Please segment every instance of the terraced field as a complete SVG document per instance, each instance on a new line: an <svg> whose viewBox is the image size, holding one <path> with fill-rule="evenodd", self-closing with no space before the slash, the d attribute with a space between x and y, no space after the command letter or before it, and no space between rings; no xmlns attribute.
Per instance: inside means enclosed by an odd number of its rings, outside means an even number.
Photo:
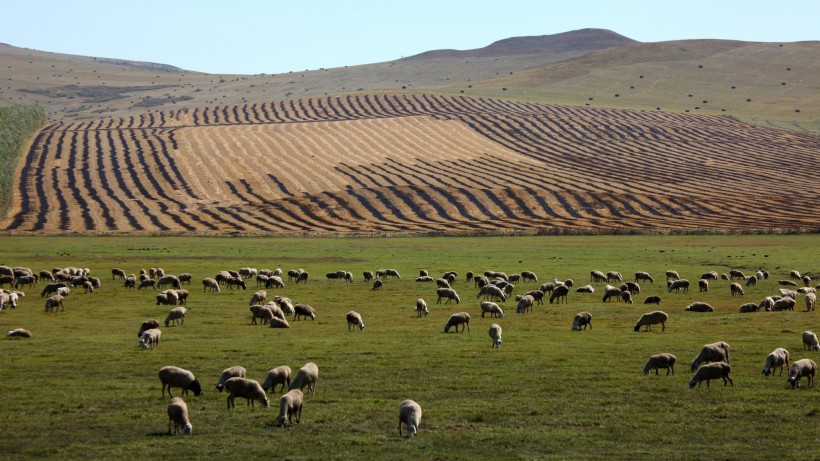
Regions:
<svg viewBox="0 0 820 461"><path fill-rule="evenodd" d="M726 117L517 103L490 99L403 94L337 96L148 113L141 116L52 125L38 134L23 164L15 200L2 228L13 233L167 233L318 234L407 233L546 233L567 231L610 232L704 230L747 231L820 230L820 215L811 211L820 198L814 185L819 136L754 127Z"/></svg>

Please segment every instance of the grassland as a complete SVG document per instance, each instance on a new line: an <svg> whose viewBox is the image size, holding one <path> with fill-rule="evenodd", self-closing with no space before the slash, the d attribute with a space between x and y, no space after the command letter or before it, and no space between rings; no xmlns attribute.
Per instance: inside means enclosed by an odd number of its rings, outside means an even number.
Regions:
<svg viewBox="0 0 820 461"><path fill-rule="evenodd" d="M0 312L0 331L25 326L35 338L2 341L3 404L0 408L0 452L9 459L54 459L213 458L221 456L294 459L561 459L711 458L730 459L803 458L816 447L817 388L789 390L785 377L764 378L760 373L766 354L776 347L786 347L796 359L815 355L801 350L800 332L819 328L815 312L737 314L738 305L778 291L777 281L793 269L812 274L820 273L817 235L735 236L659 236L319 239L91 237L2 237L0 263L38 270L69 266L88 267L104 284L92 295L74 289L63 313L44 313L38 290L28 290L18 309ZM467 270L535 271L543 283L556 277L586 284L591 270L650 271L657 283L644 286L636 304L600 303L600 294L570 294L569 304L537 306L532 314L516 315L510 301L502 305L509 314L501 320L481 319L474 287L463 279ZM275 428L276 408L226 408L225 396L212 389L222 369L237 364L247 367L250 377L261 380L267 369L284 364L297 368L309 360L321 367L316 395L307 397L300 427ZM314 321L291 321L292 329L278 330L251 325L247 305L254 283L244 292L202 293L199 281L219 270L243 267L305 269L312 275L308 284L267 291L315 306L319 317ZM162 267L169 273L193 272L188 317L183 327L163 328L162 342L156 351L139 351L135 334L141 320L163 317L169 308L154 305L154 292L127 290L108 275L114 266L136 273L139 268ZM194 371L204 385L204 396L187 398L194 428L193 438L166 437L167 419L156 370L171 363ZM771 275L740 299L729 296L728 282L714 281L710 293L666 294L662 273L673 268L692 281L705 271L726 271L767 269ZM719 340L731 343L734 387L688 390L688 366L703 344ZM458 270L461 305L435 305L434 286L412 281L422 267L434 275ZM418 401L425 410L420 432L412 441L396 436L397 405L407 397ZM660 307L671 315L666 332L634 333L631 328L640 314L655 308L639 303L653 293L664 297ZM680 360L673 377L640 374L647 357L658 352L672 352ZM397 268L403 279L387 281L379 293L361 280L362 270ZM444 334L441 329L451 313L463 310L473 314L471 333ZM571 317L583 310L593 313L593 330L570 332ZM362 313L367 327L363 332L347 332L343 314L351 309ZM504 345L493 351L486 329L494 321L504 326ZM683 313L683 307L695 300L710 302L717 310L710 314ZM357 276L354 284L324 279L323 273L347 269ZM420 296L432 306L428 318L416 318L412 307ZM517 286L519 293L536 285Z"/></svg>

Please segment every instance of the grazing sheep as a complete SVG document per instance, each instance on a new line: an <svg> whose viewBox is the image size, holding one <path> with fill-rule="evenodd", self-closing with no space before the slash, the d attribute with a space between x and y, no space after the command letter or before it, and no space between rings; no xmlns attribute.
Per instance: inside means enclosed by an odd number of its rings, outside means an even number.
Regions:
<svg viewBox="0 0 820 461"><path fill-rule="evenodd" d="M804 349L820 351L820 342L816 334L810 331L804 331L802 334L802 340Z"/></svg>
<svg viewBox="0 0 820 461"><path fill-rule="evenodd" d="M590 281L593 282L606 282L607 280L607 276L602 271L596 270L594 270L590 272Z"/></svg>
<svg viewBox="0 0 820 461"><path fill-rule="evenodd" d="M172 397L167 408L167 413L169 418L168 429L168 434L172 435L172 424L173 426L173 434L175 435L179 433L180 429L184 435L192 435L192 426L190 422L187 405L181 397Z"/></svg>
<svg viewBox="0 0 820 461"><path fill-rule="evenodd" d="M711 280L717 280L718 278L718 273L715 271L711 271L701 275L700 279Z"/></svg>
<svg viewBox="0 0 820 461"><path fill-rule="evenodd" d="M583 312L576 314L573 321L571 331L579 331L582 329L586 329L587 325L591 328L592 315L588 312Z"/></svg>
<svg viewBox="0 0 820 461"><path fill-rule="evenodd" d="M530 271L522 271L521 276L523 282L535 282L539 281L537 276L534 272Z"/></svg>
<svg viewBox="0 0 820 461"><path fill-rule="evenodd" d="M181 284L179 278L173 275L167 275L158 279L156 283L156 288L162 288L167 285L171 285L172 289L177 289L181 288Z"/></svg>
<svg viewBox="0 0 820 461"><path fill-rule="evenodd" d="M364 271L363 273L363 277L364 281L368 282L374 279L374 275L372 271Z"/></svg>
<svg viewBox="0 0 820 461"><path fill-rule="evenodd" d="M631 281L627 281L622 284L618 287L622 291L628 291L634 295L640 294L641 288L639 284L635 282Z"/></svg>
<svg viewBox="0 0 820 461"><path fill-rule="evenodd" d="M789 365L790 357L789 351L784 348L777 348L768 355L765 362L764 368L762 372L764 375L768 377L770 373L773 374L775 368L780 368L780 372L779 376L782 376L783 367Z"/></svg>
<svg viewBox="0 0 820 461"><path fill-rule="evenodd" d="M817 299L816 297L816 293L812 292L810 292L805 295L806 311L814 311L816 308Z"/></svg>
<svg viewBox="0 0 820 461"><path fill-rule="evenodd" d="M402 423L406 426L407 437L410 438L416 434L422 417L422 410L419 404L412 400L406 400L401 403L399 410L399 421L398 428L399 436L402 436Z"/></svg>
<svg viewBox="0 0 820 461"><path fill-rule="evenodd" d="M358 327L361 332L365 327L361 315L357 312L353 311L349 311L346 315L347 322L349 332L353 328Z"/></svg>
<svg viewBox="0 0 820 461"><path fill-rule="evenodd" d="M257 319L260 319L262 324L269 323L272 318L274 318L274 315L270 306L257 305L249 306L252 316L252 323L253 325L257 324Z"/></svg>
<svg viewBox="0 0 820 461"><path fill-rule="evenodd" d="M593 286L588 284L589 285L581 286L583 287L578 287L575 291L578 293L594 293L595 289Z"/></svg>
<svg viewBox="0 0 820 461"><path fill-rule="evenodd" d="M380 291L383 285L383 283L381 279L376 279L373 284L371 291Z"/></svg>
<svg viewBox="0 0 820 461"><path fill-rule="evenodd" d="M287 320L278 318L278 317L273 316L269 321L269 326L272 328L290 328L290 326Z"/></svg>
<svg viewBox="0 0 820 461"><path fill-rule="evenodd" d="M136 288L136 276L133 274L129 275L128 275L124 281L124 287L127 288Z"/></svg>
<svg viewBox="0 0 820 461"><path fill-rule="evenodd" d="M701 312L714 312L714 308L707 303L703 302L693 302L686 307L684 311Z"/></svg>
<svg viewBox="0 0 820 461"><path fill-rule="evenodd" d="M66 286L64 287L58 287L55 292L55 294L62 296L65 298L69 297L70 292L70 288Z"/></svg>
<svg viewBox="0 0 820 461"><path fill-rule="evenodd" d="M202 395L202 390L201 385L192 372L175 366L165 366L158 371L159 378L162 384L162 396L164 399L166 386L168 390L169 397L173 397L171 390L172 387L180 387L184 396L189 390L193 392L195 396Z"/></svg>
<svg viewBox="0 0 820 461"><path fill-rule="evenodd" d="M710 344L707 344L703 346L698 356L692 361L690 368L693 373L702 363L715 362L723 362L730 363L730 347L726 342L721 341Z"/></svg>
<svg viewBox="0 0 820 461"><path fill-rule="evenodd" d="M171 295L167 292L163 292L156 295L156 305L176 305L177 298L176 294Z"/></svg>
<svg viewBox="0 0 820 461"><path fill-rule="evenodd" d="M421 298L419 298L416 302L416 309L417 315L418 317L427 316L429 312L427 304L425 300Z"/></svg>
<svg viewBox="0 0 820 461"><path fill-rule="evenodd" d="M725 386L730 383L733 387L733 382L730 376L731 367L728 363L720 362L716 362L705 365L697 370L695 374L689 383L690 390L700 386L704 380L707 382L707 388L708 388L712 379L722 379Z"/></svg>
<svg viewBox="0 0 820 461"><path fill-rule="evenodd" d="M261 387L266 391L276 392L276 386L281 383L282 387L280 391L284 391L287 384L289 386L291 382L291 377L292 371L290 367L286 366L280 366L269 370Z"/></svg>
<svg viewBox="0 0 820 461"><path fill-rule="evenodd" d="M46 299L45 306L45 312L57 311L57 307L61 307L61 312L64 312L64 305L63 303L65 298L58 294L56 294Z"/></svg>
<svg viewBox="0 0 820 461"><path fill-rule="evenodd" d="M491 318L495 317L502 318L504 317L504 313L502 309L496 303L488 301L483 301L480 305L482 313L481 314L482 318L484 318L486 313L490 313Z"/></svg>
<svg viewBox="0 0 820 461"><path fill-rule="evenodd" d="M543 305L543 302L544 292L541 291L537 289L533 290L531 290L525 293L525 295L527 295L532 296L538 305Z"/></svg>
<svg viewBox="0 0 820 461"><path fill-rule="evenodd" d="M650 357L646 363L643 370L644 375L648 375L653 369L659 376L659 369L667 369L667 377L670 373L673 375L675 374L674 367L677 357L669 353L661 353Z"/></svg>
<svg viewBox="0 0 820 461"><path fill-rule="evenodd" d="M247 288L245 281L240 277L236 276L238 277L231 277L226 280L226 284L229 289L233 289L235 287L241 287L243 291L244 290L248 289Z"/></svg>
<svg viewBox="0 0 820 461"><path fill-rule="evenodd" d="M527 310L532 311L532 308L535 301L531 295L525 295L516 297L516 299L518 302L516 309L516 313L522 314L527 312Z"/></svg>
<svg viewBox="0 0 820 461"><path fill-rule="evenodd" d="M623 278L621 273L616 271L608 271L606 275L607 279L607 283L608 282L612 283L621 282Z"/></svg>
<svg viewBox="0 0 820 461"><path fill-rule="evenodd" d="M269 405L269 400L263 388L257 381L241 377L231 377L224 382L224 388L228 391L227 402L228 408L235 408L234 400L236 397L245 398L252 407L255 401L259 401L267 409Z"/></svg>
<svg viewBox="0 0 820 461"><path fill-rule="evenodd" d="M148 279L142 280L137 288L138 290L150 287L153 289L156 289L156 280L152 279Z"/></svg>
<svg viewBox="0 0 820 461"><path fill-rule="evenodd" d="M66 283L60 282L54 282L56 283L51 283L46 286L41 292L41 297L44 297L48 295L56 293L59 288L67 288Z"/></svg>
<svg viewBox="0 0 820 461"><path fill-rule="evenodd" d="M126 274L124 270L119 268L114 268L111 270L112 276L112 280L116 280L118 278L122 280L126 277Z"/></svg>
<svg viewBox="0 0 820 461"><path fill-rule="evenodd" d="M803 359L793 362L791 366L788 380L793 389L800 387L800 381L802 377L808 377L808 386L811 387L814 385L814 379L817 367L815 362L810 359Z"/></svg>
<svg viewBox="0 0 820 461"><path fill-rule="evenodd" d="M28 338L32 338L32 335L30 331L22 328L16 328L18 329L11 330L7 332L7 337L15 337Z"/></svg>
<svg viewBox="0 0 820 461"><path fill-rule="evenodd" d="M792 270L790 273L790 279L793 280L801 280L802 277L800 273L796 270Z"/></svg>
<svg viewBox="0 0 820 461"><path fill-rule="evenodd" d="M308 386L309 395L315 394L315 389L319 374L318 366L312 362L308 362L301 368L297 372L289 386L289 390L295 390L293 389L303 390L305 386Z"/></svg>
<svg viewBox="0 0 820 461"><path fill-rule="evenodd" d="M476 296L476 299L480 299L482 296L486 299L493 300L499 300L502 302L506 301L507 296L504 292L503 289L493 284L487 284L482 286Z"/></svg>
<svg viewBox="0 0 820 461"><path fill-rule="evenodd" d="M773 309L775 301L773 297L767 297L762 299L760 303L759 302L758 310L764 310L767 312L771 311Z"/></svg>
<svg viewBox="0 0 820 461"><path fill-rule="evenodd" d="M742 305L741 305L739 309L739 313L750 313L759 311L759 307L758 304L754 303L746 303Z"/></svg>
<svg viewBox="0 0 820 461"><path fill-rule="evenodd" d="M285 284L281 278L282 277L276 276L269 276L265 282L265 288L284 288Z"/></svg>
<svg viewBox="0 0 820 461"><path fill-rule="evenodd" d="M459 330L458 328L460 324L462 326L461 330L463 333L465 326L469 334L470 328L470 322L471 318L469 314L465 312L458 313L452 314L444 328L444 332L447 333L449 332L450 328L455 327L455 330L458 334Z"/></svg>
<svg viewBox="0 0 820 461"><path fill-rule="evenodd" d="M668 270L665 274L666 275L667 281L671 280L675 281L680 279L678 272L672 270Z"/></svg>
<svg viewBox="0 0 820 461"><path fill-rule="evenodd" d="M205 292L209 291L218 293L220 292L220 288L219 284L217 280L212 278L206 278L202 280L204 291Z"/></svg>
<svg viewBox="0 0 820 461"><path fill-rule="evenodd" d="M295 312L294 304L290 298L279 296L274 296L274 300L285 314L290 315L294 314Z"/></svg>
<svg viewBox="0 0 820 461"><path fill-rule="evenodd" d="M649 296L644 300L643 304L649 304L654 303L658 305L659 305L660 301L661 301L661 297L657 296Z"/></svg>
<svg viewBox="0 0 820 461"><path fill-rule="evenodd" d="M748 276L750 277L746 278L746 286L749 287L756 286L757 282L758 279L754 276Z"/></svg>
<svg viewBox="0 0 820 461"><path fill-rule="evenodd" d="M294 320L298 320L300 316L305 319L309 316L312 320L316 320L316 315L315 310L312 306L305 304L299 303L294 306Z"/></svg>
<svg viewBox="0 0 820 461"><path fill-rule="evenodd" d="M401 279L400 275L398 271L394 269L385 269L383 277L391 277L399 279Z"/></svg>
<svg viewBox="0 0 820 461"><path fill-rule="evenodd" d="M786 310L793 311L796 304L795 298L788 297L784 297L774 301L771 310L774 311L784 311Z"/></svg>
<svg viewBox="0 0 820 461"><path fill-rule="evenodd" d="M563 298L564 304L568 302L567 296L569 292L570 287L566 285L559 285L554 288L549 299L550 304L557 300L559 304Z"/></svg>
<svg viewBox="0 0 820 461"><path fill-rule="evenodd" d="M606 285L604 289L605 290L604 295L602 298L602 302L606 302L612 299L619 300L621 299L621 290L618 288L611 285Z"/></svg>
<svg viewBox="0 0 820 461"><path fill-rule="evenodd" d="M146 330L150 329L159 328L160 325L158 321L154 319L150 319L143 322L142 323L138 333L138 337L142 337L142 335Z"/></svg>
<svg viewBox="0 0 820 461"><path fill-rule="evenodd" d="M443 278L441 278L436 280L436 284L438 288L451 288L451 285L449 281Z"/></svg>
<svg viewBox="0 0 820 461"><path fill-rule="evenodd" d="M179 306L170 310L164 322L165 326L168 327L173 324L176 325L184 325L184 322L187 311L185 307Z"/></svg>
<svg viewBox="0 0 820 461"><path fill-rule="evenodd" d="M736 277L738 280L742 280L747 279L745 275L742 271L735 269L729 271L729 279L733 281Z"/></svg>
<svg viewBox="0 0 820 461"><path fill-rule="evenodd" d="M215 387L220 393L224 389L226 381L231 378L235 377L239 377L244 378L246 375L246 369L243 367L238 365L227 368L223 370L217 383Z"/></svg>
<svg viewBox="0 0 820 461"><path fill-rule="evenodd" d="M250 306L263 303L266 299L268 293L264 290L259 290L254 293L251 298L249 304Z"/></svg>
<svg viewBox="0 0 820 461"><path fill-rule="evenodd" d="M684 279L679 279L669 283L668 288L668 292L678 292L682 290L683 292L687 292L690 284L688 280Z"/></svg>
<svg viewBox="0 0 820 461"><path fill-rule="evenodd" d="M25 275L19 277L15 280L14 287L15 289L19 289L22 285L28 285L31 289L36 285L37 279L32 275Z"/></svg>
<svg viewBox="0 0 820 461"><path fill-rule="evenodd" d="M436 290L438 298L436 303L440 305L442 298L446 298L447 300L445 304L449 304L451 301L455 300L456 304L460 304L460 298L456 291L450 288L440 288Z"/></svg>
<svg viewBox="0 0 820 461"><path fill-rule="evenodd" d="M178 276L178 278L181 284L186 284L190 285L190 284L192 280L192 274L188 273L183 273Z"/></svg>
<svg viewBox="0 0 820 461"><path fill-rule="evenodd" d="M633 303L632 294L630 291L622 291L620 297L623 302L627 304L631 304Z"/></svg>
<svg viewBox="0 0 820 461"><path fill-rule="evenodd" d="M801 279L801 280L806 288L807 287L811 285L811 281L812 281L811 277L807 275L804 275Z"/></svg>
<svg viewBox="0 0 820 461"><path fill-rule="evenodd" d="M743 288L739 283L734 282L730 284L730 291L732 296L742 296L745 294Z"/></svg>
<svg viewBox="0 0 820 461"><path fill-rule="evenodd" d="M161 332L159 329L153 328L144 331L139 340L138 344L140 348L144 350L149 348L153 350L157 347L160 341L161 337Z"/></svg>
<svg viewBox="0 0 820 461"><path fill-rule="evenodd" d="M500 325L494 323L490 325L489 331L489 335L493 342L493 348L500 348L502 343L502 329Z"/></svg>
<svg viewBox="0 0 820 461"><path fill-rule="evenodd" d="M699 292L708 292L709 290L709 284L708 280L704 279L700 279L698 282Z"/></svg>
<svg viewBox="0 0 820 461"><path fill-rule="evenodd" d="M651 325L658 324L662 324L662 331L665 331L665 323L668 319L668 314L662 311L653 311L642 315L634 327L634 332L639 332L641 327L646 326L645 331L651 331Z"/></svg>
<svg viewBox="0 0 820 461"><path fill-rule="evenodd" d="M654 278L647 272L636 272L634 277L636 282L647 281L649 281L649 283L654 283Z"/></svg>
<svg viewBox="0 0 820 461"><path fill-rule="evenodd" d="M296 279L296 284L303 283L301 284L306 284L309 278L309 274L305 271L301 271Z"/></svg>
<svg viewBox="0 0 820 461"><path fill-rule="evenodd" d="M280 412L277 418L276 424L282 428L285 424L293 424L292 418L295 413L296 417L296 423L300 424L302 410L304 398L302 391L298 389L292 389L280 398Z"/></svg>

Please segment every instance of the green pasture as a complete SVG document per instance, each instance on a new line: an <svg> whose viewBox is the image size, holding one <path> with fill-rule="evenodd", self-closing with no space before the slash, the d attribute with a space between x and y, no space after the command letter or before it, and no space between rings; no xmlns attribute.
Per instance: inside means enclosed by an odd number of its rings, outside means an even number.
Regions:
<svg viewBox="0 0 820 461"><path fill-rule="evenodd" d="M792 269L820 278L820 235L584 236L316 239L157 237L0 237L0 264L40 270L71 266L87 268L104 283L94 294L74 288L63 312L45 314L39 286L26 292L17 309L0 312L0 332L22 327L33 331L33 339L3 339L0 343L3 403L0 407L0 459L215 459L226 456L247 459L678 459L805 459L817 451L820 402L817 388L790 389L786 375L766 378L761 373L767 353L785 346L795 359L820 356L802 349L800 334L805 330L820 331L816 312L806 312L802 294L795 312L738 314L738 306L777 292ZM628 279L638 270L654 274L655 284L644 284L635 304L601 303L603 283L595 283L596 294L570 293L568 304L536 306L532 313L516 315L514 300L501 304L507 314L503 319L481 318L475 287L465 281L466 271L536 272L540 282L517 285L520 294L556 277L587 285L590 270L619 271ZM310 360L320 367L316 395L306 396L301 426L275 427L279 395L271 395L271 408L237 406L227 410L226 395L213 389L222 369L242 364L251 378L261 381L269 368L288 364L294 371ZM314 306L318 319L292 321L290 330L251 325L248 302L257 285L250 280L247 292L223 288L220 294L203 293L201 280L222 270L242 267L304 269L311 274L308 284L268 290ZM193 273L186 325L164 328L158 350L139 350L136 333L143 319L163 319L170 307L154 305L155 291L126 289L109 274L114 266L136 274L140 268L161 267L169 274ZM162 400L157 371L167 364L193 370L206 390L201 397L187 396L194 436L167 436L166 398ZM718 382L689 391L689 364L704 344L721 340L731 344L733 388ZM727 280L712 281L710 293L699 293L695 284L701 272L766 269L771 275L740 298L730 296ZM435 284L414 282L420 268L435 276L457 270L461 305L436 305ZM424 412L418 435L410 440L397 436L398 404L407 398L418 401ZM643 376L642 368L649 355L670 351L678 357L675 375ZM632 332L639 315L660 308L670 315L666 331ZM398 269L402 280L387 279L379 292L361 280L363 270ZM695 285L688 293L666 294L664 271L674 269ZM451 313L461 311L472 314L471 332L444 334L443 327ZM592 330L570 332L573 315L584 310L593 313ZM363 314L366 330L349 332L343 316L352 309ZM487 330L495 321L504 327L503 347L493 350ZM711 303L715 313L684 313L684 307L695 300ZM338 270L352 271L355 283L325 279L325 273ZM420 296L428 301L430 316L417 319L413 307ZM660 306L642 304L644 297L657 294L663 298Z"/></svg>

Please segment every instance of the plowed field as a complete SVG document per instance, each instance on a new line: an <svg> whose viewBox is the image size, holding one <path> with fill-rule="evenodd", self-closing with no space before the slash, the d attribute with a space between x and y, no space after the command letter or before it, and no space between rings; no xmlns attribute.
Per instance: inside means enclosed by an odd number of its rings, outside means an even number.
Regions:
<svg viewBox="0 0 820 461"><path fill-rule="evenodd" d="M13 206L2 228L15 233L186 233L299 234L571 232L820 230L816 181L820 136L770 130L723 117L514 103L498 100L420 95L356 95L149 113L136 117L48 126L39 134L24 160Z"/></svg>

